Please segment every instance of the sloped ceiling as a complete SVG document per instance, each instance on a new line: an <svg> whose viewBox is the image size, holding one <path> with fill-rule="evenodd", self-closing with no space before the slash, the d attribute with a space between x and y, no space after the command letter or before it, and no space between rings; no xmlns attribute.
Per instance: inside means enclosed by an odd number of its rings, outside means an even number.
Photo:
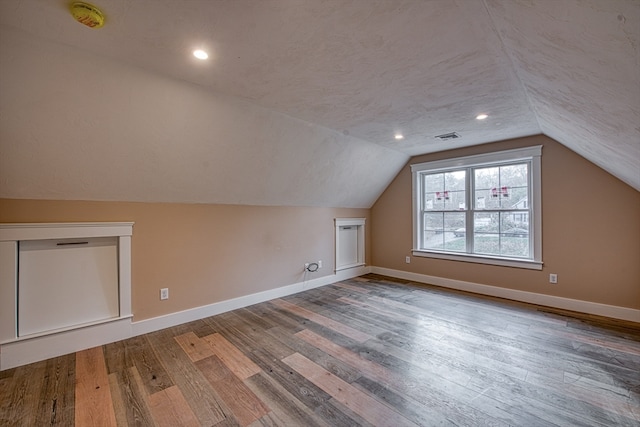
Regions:
<svg viewBox="0 0 640 427"><path fill-rule="evenodd" d="M66 1L50 0L0 1L0 196L19 197L369 207L410 156L540 133L550 136L640 190L640 2L635 0L218 0L95 0L108 19L104 28L94 31L71 20ZM208 49L211 59L200 63L190 55L194 48ZM444 143L433 136L456 131L462 138ZM484 122L474 119L481 112L490 115ZM404 140L394 140L394 133L403 133Z"/></svg>

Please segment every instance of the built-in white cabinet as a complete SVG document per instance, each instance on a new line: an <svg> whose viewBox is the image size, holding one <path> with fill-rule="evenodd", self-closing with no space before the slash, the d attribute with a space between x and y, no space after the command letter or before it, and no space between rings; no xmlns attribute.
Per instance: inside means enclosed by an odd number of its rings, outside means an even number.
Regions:
<svg viewBox="0 0 640 427"><path fill-rule="evenodd" d="M5 369L125 338L131 335L131 240L133 223L111 223L4 224L0 224L0 369Z"/></svg>

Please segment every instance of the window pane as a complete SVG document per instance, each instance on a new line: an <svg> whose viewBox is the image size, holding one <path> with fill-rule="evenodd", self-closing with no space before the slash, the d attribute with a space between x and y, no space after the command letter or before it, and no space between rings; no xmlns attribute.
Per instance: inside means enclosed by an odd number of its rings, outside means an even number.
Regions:
<svg viewBox="0 0 640 427"><path fill-rule="evenodd" d="M465 212L446 212L444 215L444 219L445 235L443 249L449 251L466 252L465 223Z"/></svg>
<svg viewBox="0 0 640 427"><path fill-rule="evenodd" d="M522 257L529 257L529 234L528 213L520 212L501 212L501 254L505 256ZM525 222L524 217L528 217Z"/></svg>
<svg viewBox="0 0 640 427"><path fill-rule="evenodd" d="M444 243L444 213L436 212L438 213L424 213L423 226L424 224L423 233L423 248L428 249L434 249L439 248L441 249Z"/></svg>
<svg viewBox="0 0 640 427"><path fill-rule="evenodd" d="M502 209L511 209L515 208L520 209L527 209L528 185L528 164L519 164L515 165L504 166L500 168L500 185L503 190L506 186L508 199L503 196L502 201Z"/></svg>
<svg viewBox="0 0 640 427"><path fill-rule="evenodd" d="M496 212L492 213L474 213L474 233L499 233L499 214Z"/></svg>
<svg viewBox="0 0 640 427"><path fill-rule="evenodd" d="M474 235L474 253L480 254L499 255L500 253L500 247L499 236L494 234L478 233Z"/></svg>
<svg viewBox="0 0 640 427"><path fill-rule="evenodd" d="M474 252L480 254L499 255L513 257L529 257L529 241L528 220L522 222L522 217L528 214L520 212L510 212L479 213L474 214ZM519 222L514 222L515 217ZM522 227L515 227L519 225Z"/></svg>
<svg viewBox="0 0 640 427"><path fill-rule="evenodd" d="M446 189L451 190L465 191L465 186L466 170L460 170L458 171L454 171L445 173L445 179Z"/></svg>
<svg viewBox="0 0 640 427"><path fill-rule="evenodd" d="M474 201L476 210L519 209L528 209L528 163L496 167L481 168L475 169Z"/></svg>
<svg viewBox="0 0 640 427"><path fill-rule="evenodd" d="M466 172L463 170L443 173L428 174L424 175L424 183L423 210L430 211L457 210L465 210L465 184Z"/></svg>
<svg viewBox="0 0 640 427"><path fill-rule="evenodd" d="M474 213L474 253L491 254L496 255L500 253L499 232L499 213L495 212L496 213Z"/></svg>
<svg viewBox="0 0 640 427"><path fill-rule="evenodd" d="M528 237L529 231L529 223L528 212L518 211L504 211L501 216L501 225L500 229L502 233L517 235L523 237Z"/></svg>
<svg viewBox="0 0 640 427"><path fill-rule="evenodd" d="M429 212L424 214L423 248L428 249L465 252L466 248L465 229L465 214L458 212L449 212L435 213Z"/></svg>

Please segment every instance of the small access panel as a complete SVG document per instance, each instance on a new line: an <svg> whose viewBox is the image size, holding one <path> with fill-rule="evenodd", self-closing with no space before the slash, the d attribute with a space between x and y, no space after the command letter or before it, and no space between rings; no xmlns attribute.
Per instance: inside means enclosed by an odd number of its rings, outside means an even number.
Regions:
<svg viewBox="0 0 640 427"><path fill-rule="evenodd" d="M336 255L335 270L338 271L365 265L365 218L336 218L335 221L336 234L335 241L336 246L335 251Z"/></svg>

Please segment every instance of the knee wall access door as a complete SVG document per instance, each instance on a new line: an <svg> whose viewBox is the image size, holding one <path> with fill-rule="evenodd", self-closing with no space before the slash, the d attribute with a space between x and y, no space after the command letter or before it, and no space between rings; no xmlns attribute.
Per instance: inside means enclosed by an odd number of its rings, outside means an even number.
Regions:
<svg viewBox="0 0 640 427"><path fill-rule="evenodd" d="M336 229L335 234L335 256L336 254L335 267L336 271L357 267L365 265L365 235L364 230L365 222L365 218L335 218L335 225Z"/></svg>
<svg viewBox="0 0 640 427"><path fill-rule="evenodd" d="M18 277L17 332L18 338L119 317L118 248L118 241L116 237L100 237L98 238L38 240L20 241L18 253Z"/></svg>

